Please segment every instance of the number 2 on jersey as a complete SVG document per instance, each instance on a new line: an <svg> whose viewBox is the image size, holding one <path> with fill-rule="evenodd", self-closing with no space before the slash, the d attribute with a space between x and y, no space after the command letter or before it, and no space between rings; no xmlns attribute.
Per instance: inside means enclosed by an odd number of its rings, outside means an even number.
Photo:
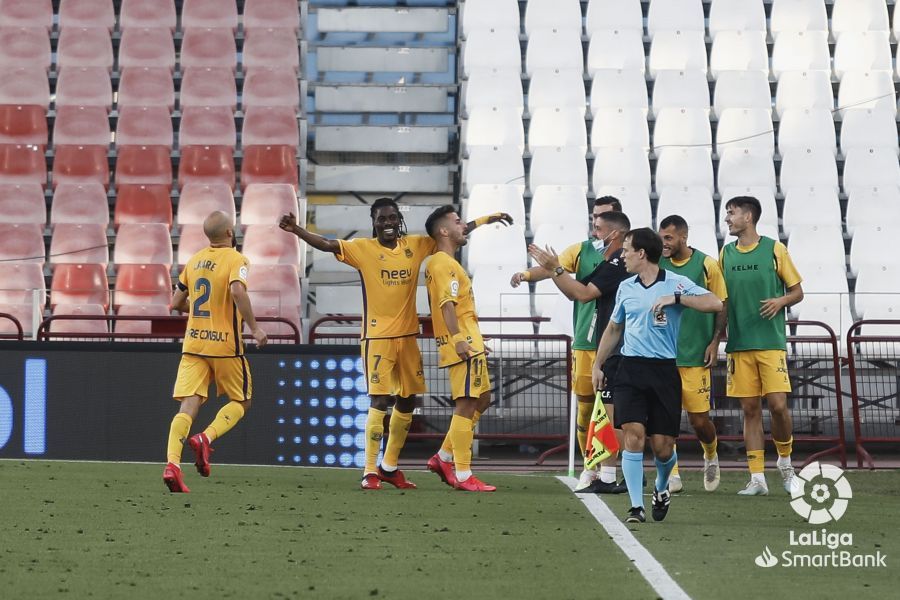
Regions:
<svg viewBox="0 0 900 600"><path fill-rule="evenodd" d="M198 298L194 301L192 309L192 316L203 318L210 318L210 311L203 308L203 307L208 301L210 297L212 289L211 282L205 278L200 278L195 282L194 290L199 292L202 288L202 292Z"/></svg>

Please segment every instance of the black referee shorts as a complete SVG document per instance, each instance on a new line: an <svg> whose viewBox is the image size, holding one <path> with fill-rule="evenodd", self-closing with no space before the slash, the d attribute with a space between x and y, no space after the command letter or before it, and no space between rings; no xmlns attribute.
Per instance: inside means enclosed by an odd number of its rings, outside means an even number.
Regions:
<svg viewBox="0 0 900 600"><path fill-rule="evenodd" d="M680 431L681 411L681 380L674 360L641 358L622 356L613 388L614 416L614 427L621 428L624 423L640 423L644 425L647 434L658 434L677 437Z"/></svg>
<svg viewBox="0 0 900 600"><path fill-rule="evenodd" d="M616 380L616 375L618 371L621 360L621 355L617 355L609 356L601 367L606 379L606 384L604 388L601 392L601 398L605 404L613 404L613 390Z"/></svg>

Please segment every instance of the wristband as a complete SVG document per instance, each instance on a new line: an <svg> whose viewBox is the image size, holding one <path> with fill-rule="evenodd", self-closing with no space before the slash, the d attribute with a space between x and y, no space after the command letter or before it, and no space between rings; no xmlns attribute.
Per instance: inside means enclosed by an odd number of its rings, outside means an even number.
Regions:
<svg viewBox="0 0 900 600"><path fill-rule="evenodd" d="M676 292L674 294L674 304L677 305L681 304L681 297L682 293Z"/></svg>
<svg viewBox="0 0 900 600"><path fill-rule="evenodd" d="M461 341L466 342L467 342L467 339L464 333L460 332L458 332L458 333L451 336L451 341L454 345L454 346Z"/></svg>
<svg viewBox="0 0 900 600"><path fill-rule="evenodd" d="M500 213L491 213L493 214L483 216L476 218L474 222L477 227L490 223L490 219L497 217L499 217Z"/></svg>
<svg viewBox="0 0 900 600"><path fill-rule="evenodd" d="M530 271L526 270L526 271L521 272L521 276L522 280L527 282L531 280L531 275Z"/></svg>

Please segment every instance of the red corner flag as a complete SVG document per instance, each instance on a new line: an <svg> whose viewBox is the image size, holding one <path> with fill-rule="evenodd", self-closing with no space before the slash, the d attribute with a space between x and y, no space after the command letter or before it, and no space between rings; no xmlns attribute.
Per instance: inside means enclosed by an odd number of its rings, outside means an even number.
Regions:
<svg viewBox="0 0 900 600"><path fill-rule="evenodd" d="M597 391L591 418L587 434L586 452L584 461L585 468L592 469L607 458L614 457L619 448L613 425L606 412L600 391Z"/></svg>

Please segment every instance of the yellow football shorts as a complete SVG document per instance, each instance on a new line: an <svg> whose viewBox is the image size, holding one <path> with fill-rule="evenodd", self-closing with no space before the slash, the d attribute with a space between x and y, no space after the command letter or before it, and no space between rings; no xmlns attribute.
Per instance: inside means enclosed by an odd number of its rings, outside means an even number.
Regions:
<svg viewBox="0 0 900 600"><path fill-rule="evenodd" d="M592 371L594 360L596 355L596 351L584 350L572 350L572 387L575 394L579 396L585 396L594 397L594 391L592 381Z"/></svg>
<svg viewBox="0 0 900 600"><path fill-rule="evenodd" d="M487 367L486 356L482 354L470 358L466 361L455 364L447 368L450 381L451 398L455 400L459 398L479 398L483 393L491 391L491 384Z"/></svg>
<svg viewBox="0 0 900 600"><path fill-rule="evenodd" d="M760 397L770 393L788 392L792 390L786 363L786 350L758 350L736 352L727 354L727 395L736 398Z"/></svg>
<svg viewBox="0 0 900 600"><path fill-rule="evenodd" d="M224 395L233 401L241 401L250 400L252 395L252 381L246 357L205 357L187 354L183 354L179 366L173 393L173 397L177 399L196 395L205 399L209 397L209 388L211 381L215 382L218 395Z"/></svg>
<svg viewBox="0 0 900 600"><path fill-rule="evenodd" d="M710 411L710 369L705 367L678 367L681 380L682 391L681 395L682 401L682 407L686 412L693 413L701 413Z"/></svg>
<svg viewBox="0 0 900 600"><path fill-rule="evenodd" d="M396 338L361 340L361 354L364 362L369 395L393 395L405 398L424 393L426 389L421 355L415 334Z"/></svg>

